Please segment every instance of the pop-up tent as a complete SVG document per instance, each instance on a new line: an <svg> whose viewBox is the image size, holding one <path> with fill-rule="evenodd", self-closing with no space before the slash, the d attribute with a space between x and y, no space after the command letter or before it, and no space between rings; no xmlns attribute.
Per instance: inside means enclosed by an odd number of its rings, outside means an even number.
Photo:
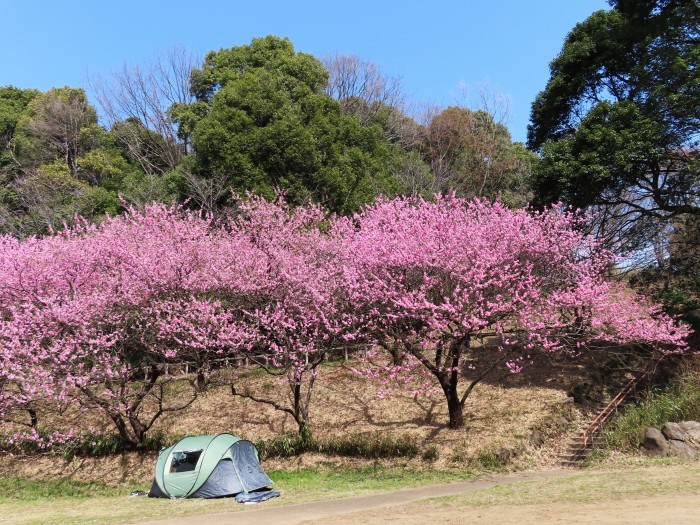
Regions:
<svg viewBox="0 0 700 525"><path fill-rule="evenodd" d="M274 484L260 467L257 451L252 443L229 434L214 435L186 437L174 445L161 451L156 464L154 481L149 493L149 497L178 498L196 497L203 498L210 498L227 496L254 491Z"/></svg>

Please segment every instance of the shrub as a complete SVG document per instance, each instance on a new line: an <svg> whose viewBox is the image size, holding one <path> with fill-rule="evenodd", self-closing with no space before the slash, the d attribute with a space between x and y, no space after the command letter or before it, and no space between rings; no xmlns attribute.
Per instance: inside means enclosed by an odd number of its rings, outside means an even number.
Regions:
<svg viewBox="0 0 700 525"><path fill-rule="evenodd" d="M516 452L509 449L502 448L498 449L491 449L481 450L474 458L470 458L469 465L475 468L482 468L488 470L500 470L507 465L516 454Z"/></svg>
<svg viewBox="0 0 700 525"><path fill-rule="evenodd" d="M308 428L300 433L289 432L270 440L265 440L255 443L260 458L263 459L278 457L286 458L300 455L306 452L314 452L318 447L316 442Z"/></svg>
<svg viewBox="0 0 700 525"><path fill-rule="evenodd" d="M182 436L171 436L159 431L148 434L140 444L134 445L124 440L120 435L113 433L87 432L80 434L61 434L57 432L50 432L44 429L33 429L29 432L0 436L0 450L6 452L29 455L42 454L49 454L67 458L78 457L98 457L133 451L145 453L157 451L179 440Z"/></svg>
<svg viewBox="0 0 700 525"><path fill-rule="evenodd" d="M380 433L374 433L369 435L355 434L344 437L335 436L320 444L319 452L343 456L368 458L373 459L403 457L414 458L418 453L418 447L413 440L405 437L386 436Z"/></svg>
<svg viewBox="0 0 700 525"><path fill-rule="evenodd" d="M264 459L275 457L292 457L308 452L312 452L324 454L373 459L402 457L409 458L417 457L420 448L412 439L405 437L388 436L381 433L365 434L352 434L344 436L333 436L327 439L317 439L308 432L304 434L288 433L268 441L263 441L256 444L260 457Z"/></svg>
<svg viewBox="0 0 700 525"><path fill-rule="evenodd" d="M426 461L434 461L438 459L439 455L437 447L432 444L424 449L422 455L422 459Z"/></svg>
<svg viewBox="0 0 700 525"><path fill-rule="evenodd" d="M651 390L643 400L627 408L623 414L618 417L611 428L605 435L606 447L626 451L636 450L640 443L647 427L654 427L658 428L671 421L695 420L700 419L700 370L687 370L662 390Z"/></svg>

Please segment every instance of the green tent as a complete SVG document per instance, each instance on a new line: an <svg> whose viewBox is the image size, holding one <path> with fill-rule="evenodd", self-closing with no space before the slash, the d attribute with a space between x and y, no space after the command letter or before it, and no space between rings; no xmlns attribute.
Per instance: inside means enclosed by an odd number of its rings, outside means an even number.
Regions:
<svg viewBox="0 0 700 525"><path fill-rule="evenodd" d="M248 493L274 484L260 467L257 451L252 443L229 434L186 437L171 447L161 450L155 468L155 478L149 496L153 497L180 498L194 497L207 498L229 496L243 492Z"/></svg>

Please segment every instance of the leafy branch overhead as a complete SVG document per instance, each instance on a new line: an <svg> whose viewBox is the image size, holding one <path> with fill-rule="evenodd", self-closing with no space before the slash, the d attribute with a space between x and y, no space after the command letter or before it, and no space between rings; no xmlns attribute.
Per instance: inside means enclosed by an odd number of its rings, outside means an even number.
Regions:
<svg viewBox="0 0 700 525"><path fill-rule="evenodd" d="M542 204L562 200L576 207L595 205L610 218L607 225L629 230L628 224L651 220L664 220L685 214L700 215L699 160L698 127L700 123L700 99L698 63L700 59L700 5L696 1L662 0L640 2L615 0L610 11L597 11L570 32L560 53L550 65L550 79L533 104L528 135L528 146L543 156L536 168L533 183L537 201Z"/></svg>

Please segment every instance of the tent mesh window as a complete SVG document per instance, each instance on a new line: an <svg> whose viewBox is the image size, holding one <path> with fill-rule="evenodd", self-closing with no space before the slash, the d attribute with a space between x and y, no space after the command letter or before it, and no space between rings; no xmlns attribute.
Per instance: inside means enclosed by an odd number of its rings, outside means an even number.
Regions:
<svg viewBox="0 0 700 525"><path fill-rule="evenodd" d="M195 470L198 460L204 450L200 449L198 450L186 450L173 452L170 469L170 473L177 473L191 471Z"/></svg>

